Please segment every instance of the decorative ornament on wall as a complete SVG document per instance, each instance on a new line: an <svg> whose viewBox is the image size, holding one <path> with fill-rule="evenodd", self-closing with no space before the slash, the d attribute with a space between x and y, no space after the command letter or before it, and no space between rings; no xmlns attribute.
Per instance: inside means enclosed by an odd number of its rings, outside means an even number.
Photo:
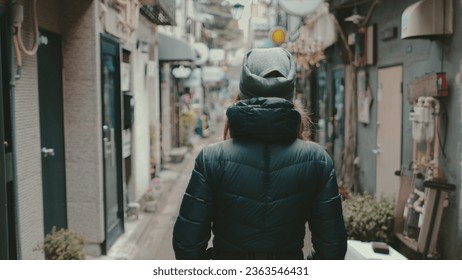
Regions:
<svg viewBox="0 0 462 280"><path fill-rule="evenodd" d="M117 24L119 31L125 36L123 37L129 38L133 32L137 29L138 25L140 4L138 0L114 0L113 3L114 7L118 10L118 24Z"/></svg>
<svg viewBox="0 0 462 280"><path fill-rule="evenodd" d="M100 3L100 18L103 27L106 32L124 40L129 40L134 32L138 27L139 18L139 14L141 5L138 0L115 0L109 1L107 0Z"/></svg>

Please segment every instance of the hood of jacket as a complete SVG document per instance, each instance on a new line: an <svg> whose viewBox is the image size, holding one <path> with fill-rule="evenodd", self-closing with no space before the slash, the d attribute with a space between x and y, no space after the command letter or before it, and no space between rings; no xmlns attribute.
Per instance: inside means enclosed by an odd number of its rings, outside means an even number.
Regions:
<svg viewBox="0 0 462 280"><path fill-rule="evenodd" d="M259 97L240 101L228 108L226 113L228 118L230 132L230 136L235 139L243 139L254 140L273 143L276 142L283 142L292 141L297 138L299 132L301 121L301 116L294 108L293 103L282 98L272 97Z"/></svg>

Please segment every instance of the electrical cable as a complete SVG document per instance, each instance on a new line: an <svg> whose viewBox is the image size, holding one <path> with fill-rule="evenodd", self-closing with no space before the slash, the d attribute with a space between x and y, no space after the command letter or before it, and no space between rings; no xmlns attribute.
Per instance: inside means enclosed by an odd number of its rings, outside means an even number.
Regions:
<svg viewBox="0 0 462 280"><path fill-rule="evenodd" d="M442 142L439 129L439 125L438 127L438 131L436 131L437 136L439 141L440 149L441 147L442 154L444 158L448 158L447 157L445 153L445 149L447 137L448 127L448 119L449 121L447 110L443 102L439 103L443 106L440 106L443 108L443 112L440 112L440 114L442 114L444 118L444 137Z"/></svg>
<svg viewBox="0 0 462 280"><path fill-rule="evenodd" d="M33 24L34 40L33 45L31 49L27 49L24 45L22 38L22 21L16 22L14 28L15 28L15 32L13 37L16 55L16 62L18 67L22 65L22 58L21 51L27 55L31 56L35 55L38 49L39 42L38 35L39 37L38 24L38 19L36 5L37 0L32 0L33 20Z"/></svg>

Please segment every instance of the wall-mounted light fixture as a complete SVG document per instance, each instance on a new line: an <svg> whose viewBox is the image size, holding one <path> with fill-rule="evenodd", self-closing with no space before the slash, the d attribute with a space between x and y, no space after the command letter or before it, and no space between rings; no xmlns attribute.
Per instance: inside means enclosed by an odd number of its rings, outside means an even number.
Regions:
<svg viewBox="0 0 462 280"><path fill-rule="evenodd" d="M242 16L244 8L244 5L243 5L239 3L235 3L231 8L232 8L231 10L233 18L234 19L239 20Z"/></svg>
<svg viewBox="0 0 462 280"><path fill-rule="evenodd" d="M180 66L173 69L172 72L173 76L178 79L183 79L188 78L191 74L192 71L191 68L187 67L185 67L182 65L180 65Z"/></svg>

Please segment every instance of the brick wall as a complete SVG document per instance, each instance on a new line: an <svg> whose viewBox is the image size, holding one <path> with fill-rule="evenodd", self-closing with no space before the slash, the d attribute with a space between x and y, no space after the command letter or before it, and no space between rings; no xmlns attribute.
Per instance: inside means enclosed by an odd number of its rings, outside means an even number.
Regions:
<svg viewBox="0 0 462 280"><path fill-rule="evenodd" d="M37 0L39 27L62 35L63 51L63 82L65 130L66 168L68 215L68 227L81 232L86 236L88 244L94 244L97 252L104 239L104 222L101 135L100 129L101 117L101 109L99 87L99 34L97 30L97 6L93 0L68 1L64 4L58 0ZM15 90L15 113L17 156L17 180L19 192L19 225L20 251L22 259L43 259L43 253L32 250L43 238L43 210L40 141L40 129L36 56L24 56L21 78L17 82ZM30 1L18 1L24 5L23 37L26 46L32 45L31 10ZM0 0L0 5L5 5L6 0Z"/></svg>
<svg viewBox="0 0 462 280"><path fill-rule="evenodd" d="M87 248L90 254L100 254L100 245L104 240L104 220L103 187L101 117L100 70L98 19L98 1L85 0L81 1L69 1L62 7L63 45L64 104L67 182L68 227L84 233L88 244Z"/></svg>
<svg viewBox="0 0 462 280"><path fill-rule="evenodd" d="M36 56L29 56L22 54L22 61L21 76L16 82L14 102L16 143L16 157L18 196L19 235L20 243L19 253L21 259L43 259L43 253L33 250L43 239L43 231L42 185L41 166L40 139L40 127L38 98L37 65ZM24 43L26 47L32 46L31 18L30 13L31 5L24 0L18 2L24 5L24 19L22 31Z"/></svg>

